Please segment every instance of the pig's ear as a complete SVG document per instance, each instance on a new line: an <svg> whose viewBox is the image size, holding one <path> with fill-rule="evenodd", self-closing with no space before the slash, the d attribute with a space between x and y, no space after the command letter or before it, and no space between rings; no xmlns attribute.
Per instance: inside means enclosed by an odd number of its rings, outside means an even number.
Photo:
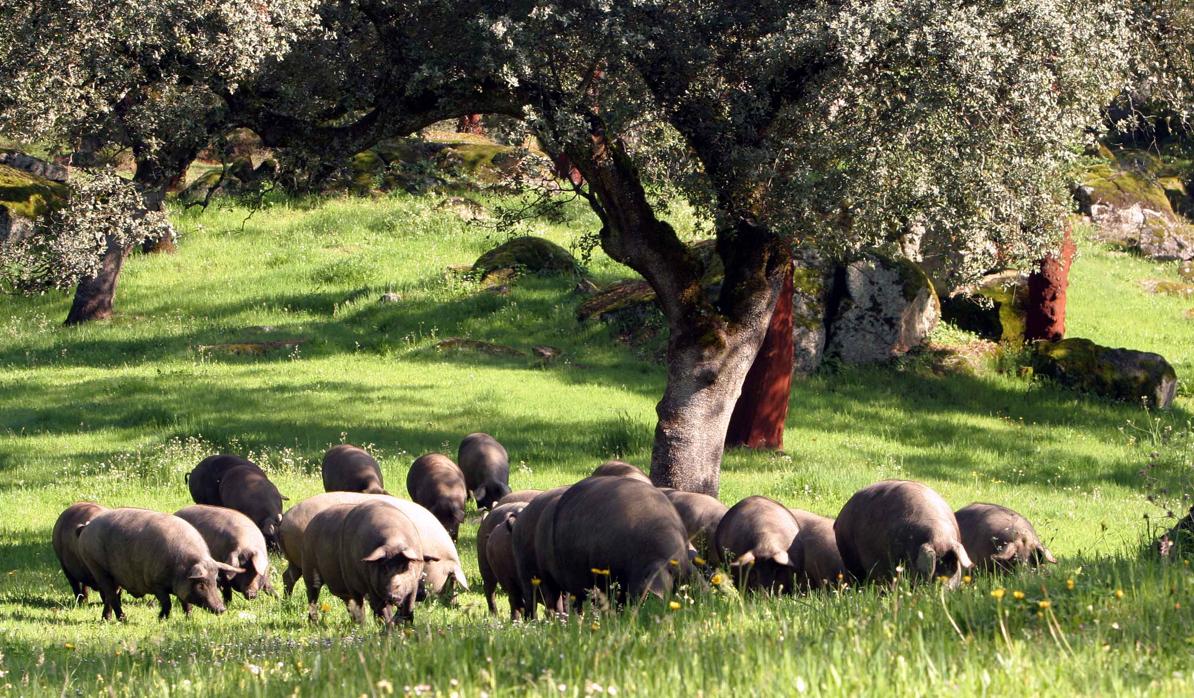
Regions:
<svg viewBox="0 0 1194 698"><path fill-rule="evenodd" d="M418 561L423 559L415 549L410 547L406 547L398 554L411 561Z"/></svg>
<svg viewBox="0 0 1194 698"><path fill-rule="evenodd" d="M432 555L428 554L424 554L423 558L424 562L428 563L437 562L442 558Z"/></svg>
<svg viewBox="0 0 1194 698"><path fill-rule="evenodd" d="M932 576L936 566L937 556L936 552L930 545L926 543L919 548L915 562L916 569L928 578Z"/></svg>
<svg viewBox="0 0 1194 698"><path fill-rule="evenodd" d="M290 497L283 495L279 495L282 501L290 501ZM279 521L280 519L280 514L279 516Z"/></svg>
<svg viewBox="0 0 1194 698"><path fill-rule="evenodd" d="M1001 562L1009 562L1015 559L1019 547L1013 543L1008 543L998 552L992 555L992 559Z"/></svg>
<svg viewBox="0 0 1194 698"><path fill-rule="evenodd" d="M203 565L199 564L194 564L187 573L188 579L202 579L207 577L207 573ZM222 563L217 563L215 564L219 565Z"/></svg>
<svg viewBox="0 0 1194 698"><path fill-rule="evenodd" d="M232 576L243 573L245 570L244 568L226 564L215 561L215 564L217 571L231 573ZM192 568L192 574L191 578L195 578L194 573L194 568Z"/></svg>
<svg viewBox="0 0 1194 698"><path fill-rule="evenodd" d="M362 562L376 562L390 557L386 550L385 546L379 546L366 556L361 559Z"/></svg>
<svg viewBox="0 0 1194 698"><path fill-rule="evenodd" d="M1043 546L1039 546L1035 554L1036 556L1038 565L1043 562L1051 564L1057 564L1057 560L1053 554L1048 549Z"/></svg>
<svg viewBox="0 0 1194 698"><path fill-rule="evenodd" d="M737 557L734 561L730 563L730 567L734 568L739 567L747 567L755 563L755 555L753 551L749 551Z"/></svg>
<svg viewBox="0 0 1194 698"><path fill-rule="evenodd" d="M505 520L504 524L508 531L512 531L516 522L518 514L513 514Z"/></svg>
<svg viewBox="0 0 1194 698"><path fill-rule="evenodd" d="M975 566L964 546L960 543L956 543L954 549L956 555L959 561L960 568L968 570L974 568Z"/></svg>
<svg viewBox="0 0 1194 698"><path fill-rule="evenodd" d="M254 554L250 552L240 554L238 559L234 559L230 564L237 565L246 569L252 568L255 573L259 576L266 576L268 571L268 557Z"/></svg>
<svg viewBox="0 0 1194 698"><path fill-rule="evenodd" d="M457 584L465 591L469 590L466 577L462 569L457 565L453 572L453 576L455 579Z"/></svg>
<svg viewBox="0 0 1194 698"><path fill-rule="evenodd" d="M89 521L80 524L76 527L75 532L76 537L80 536L82 532L90 523Z"/></svg>
<svg viewBox="0 0 1194 698"><path fill-rule="evenodd" d="M481 485L472 492L474 499L478 501L484 497L486 492L486 487L483 485Z"/></svg>
<svg viewBox="0 0 1194 698"><path fill-rule="evenodd" d="M795 566L788 552L786 551L779 551L772 559L776 564L788 567L793 567Z"/></svg>

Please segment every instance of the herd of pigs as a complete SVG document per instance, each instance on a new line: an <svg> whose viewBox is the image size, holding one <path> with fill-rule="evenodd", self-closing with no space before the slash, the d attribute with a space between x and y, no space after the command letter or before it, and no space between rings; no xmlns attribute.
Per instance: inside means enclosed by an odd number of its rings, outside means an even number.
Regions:
<svg viewBox="0 0 1194 698"><path fill-rule="evenodd" d="M618 461L603 463L587 479L556 489L510 491L508 451L490 435L475 432L461 442L456 463L443 454L425 454L413 462L406 479L410 502L387 494L376 459L350 444L331 447L321 464L325 492L283 510L284 498L256 463L234 455L206 457L186 478L194 504L171 514L135 508L108 509L90 502L74 503L61 514L53 529L53 547L78 603L86 600L89 587L102 595L104 619L124 619L120 592L157 598L163 620L170 614L172 594L188 614L193 604L220 614L235 590L251 600L261 591L271 594L268 549L280 549L288 564L283 576L286 595L303 579L312 620L318 619L322 587L344 601L355 620L364 621L367 606L387 625L413 619L415 602L431 595L449 599L457 587L468 588L455 543L469 497L485 511L476 539L480 573L489 610L496 614L495 595L499 587L508 595L512 617L533 619L540 603L551 613L565 613L596 597L618 605L652 596L666 598L685 580L701 585L725 568L742 588L787 593L855 582L936 579L952 588L970 568L989 570L1056 562L1025 518L1002 506L975 503L955 512L929 486L889 479L854 493L835 520L752 495L729 508L711 496L654 486L640 468Z"/></svg>

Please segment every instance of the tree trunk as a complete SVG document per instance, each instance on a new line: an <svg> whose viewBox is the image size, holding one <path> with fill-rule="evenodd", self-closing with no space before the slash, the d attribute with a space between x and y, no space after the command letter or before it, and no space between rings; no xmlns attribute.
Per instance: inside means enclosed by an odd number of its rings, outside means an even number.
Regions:
<svg viewBox="0 0 1194 698"><path fill-rule="evenodd" d="M113 302L120 271L131 248L121 246L110 239L100 269L95 276L81 280L77 286L73 302L65 324L72 325L90 321L110 318L113 311Z"/></svg>
<svg viewBox="0 0 1194 698"><path fill-rule="evenodd" d="M65 324L72 325L111 317L118 278L124 263L133 246L120 246L110 239L97 276L81 280L77 285L73 302ZM172 159L166 161L144 160L139 161L133 179L143 197L144 211L161 211L169 183L189 166L198 151L197 145L188 150L179 151ZM172 249L174 244L171 239L166 241Z"/></svg>
<svg viewBox="0 0 1194 698"><path fill-rule="evenodd" d="M1028 280L1028 303L1026 316L1025 341L1044 340L1057 341L1065 336L1066 309L1069 274L1076 248L1072 238L1071 227L1067 222L1059 254L1047 256L1042 262L1039 269L1031 274Z"/></svg>
<svg viewBox="0 0 1194 698"><path fill-rule="evenodd" d="M582 174L592 194L586 197L602 222L601 245L610 257L635 269L649 282L668 322L667 387L656 409L658 417L650 473L654 484L716 496L727 428L744 381L763 342L787 273L790 278L791 262L790 246L775 234L744 219L718 232L717 250L725 265L725 277L716 304L710 302L701 283L704 272L703 264L677 236L674 229L655 215L634 165L620 142L606 139L603 124L594 115L589 141L566 143L563 151Z"/></svg>
<svg viewBox="0 0 1194 698"><path fill-rule="evenodd" d="M664 395L657 407L658 420L653 448L650 475L655 485L718 496L720 467L725 448L727 428L747 374L752 366L757 347L766 332L766 323L759 323L758 327L744 328L740 336L726 338L726 351L711 355L699 346L701 339L669 343L683 346L669 346L667 383Z"/></svg>
<svg viewBox="0 0 1194 698"><path fill-rule="evenodd" d="M485 135L485 130L482 121L482 114L468 114L458 118L456 128L456 132L476 135Z"/></svg>
<svg viewBox="0 0 1194 698"><path fill-rule="evenodd" d="M730 419L725 447L744 446L757 449L782 449L785 420L788 412L794 354L793 329L793 270L791 266L787 272L761 348L745 379L740 396Z"/></svg>

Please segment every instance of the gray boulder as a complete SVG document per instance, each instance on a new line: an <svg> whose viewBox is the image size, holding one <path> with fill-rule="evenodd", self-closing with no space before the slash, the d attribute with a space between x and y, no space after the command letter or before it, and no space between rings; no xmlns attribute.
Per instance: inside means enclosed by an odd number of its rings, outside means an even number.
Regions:
<svg viewBox="0 0 1194 698"><path fill-rule="evenodd" d="M793 370L795 374L807 376L816 371L824 356L827 332L826 323L826 311L833 279L833 270L814 250L794 250L793 318L793 333L794 353Z"/></svg>
<svg viewBox="0 0 1194 698"><path fill-rule="evenodd" d="M897 357L922 344L938 323L941 312L938 297L929 278L915 263L907 260L872 255L846 265L838 271L831 297L835 302L828 323L826 354L849 364L862 364L883 361Z"/></svg>
<svg viewBox="0 0 1194 698"><path fill-rule="evenodd" d="M14 168L54 182L65 183L68 178L68 170L63 166L43 160L19 151L6 150L0 152L0 164Z"/></svg>
<svg viewBox="0 0 1194 698"><path fill-rule="evenodd" d="M1036 343L1032 361L1034 371L1078 391L1103 397L1135 403L1143 400L1151 407L1168 410L1176 395L1178 382L1175 371L1168 361L1158 354L1127 349L1102 347L1087 339L1068 338L1054 342L1043 341Z"/></svg>

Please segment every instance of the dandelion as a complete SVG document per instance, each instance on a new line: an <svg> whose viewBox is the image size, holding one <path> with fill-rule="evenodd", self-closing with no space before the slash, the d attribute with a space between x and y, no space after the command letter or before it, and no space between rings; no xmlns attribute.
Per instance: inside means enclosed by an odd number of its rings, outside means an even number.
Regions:
<svg viewBox="0 0 1194 698"><path fill-rule="evenodd" d="M669 608L672 610L679 610L682 606L680 602L672 600L669 604Z"/></svg>
<svg viewBox="0 0 1194 698"><path fill-rule="evenodd" d="M600 623L597 621L593 621L591 624L591 630L596 631L600 629Z"/></svg>
<svg viewBox="0 0 1194 698"><path fill-rule="evenodd" d="M679 561L675 559L669 559L669 564L674 567L678 567L679 565Z"/></svg>
<svg viewBox="0 0 1194 698"><path fill-rule="evenodd" d="M996 588L990 592L991 596L997 600L1001 600L1005 594L1005 590L1002 588Z"/></svg>
<svg viewBox="0 0 1194 698"><path fill-rule="evenodd" d="M1043 610L1051 608L1051 601L1046 599L1038 602L1039 608Z"/></svg>
<svg viewBox="0 0 1194 698"><path fill-rule="evenodd" d="M602 576L610 576L610 569L608 568L603 569L594 567L595 568L591 568L591 573L595 575Z"/></svg>
<svg viewBox="0 0 1194 698"><path fill-rule="evenodd" d="M537 577L532 577L531 582L532 586L536 587L540 586L542 580L541 579Z"/></svg>
<svg viewBox="0 0 1194 698"><path fill-rule="evenodd" d="M1013 592L1013 598L1017 600L1023 600L1025 597L1024 591L1017 590Z"/></svg>
<svg viewBox="0 0 1194 698"><path fill-rule="evenodd" d="M972 577L969 575L963 575L962 580L963 584L970 584L972 581Z"/></svg>
<svg viewBox="0 0 1194 698"><path fill-rule="evenodd" d="M64 646L65 649L69 650L73 650L76 648L75 647L74 643L69 642L65 642L63 646Z"/></svg>
<svg viewBox="0 0 1194 698"><path fill-rule="evenodd" d="M703 566L707 564L705 559L698 556L693 558L694 564L701 566Z"/></svg>
<svg viewBox="0 0 1194 698"><path fill-rule="evenodd" d="M711 583L715 586L719 586L723 583L724 579L723 575L720 573L715 573L711 579Z"/></svg>
<svg viewBox="0 0 1194 698"><path fill-rule="evenodd" d="M389 694L393 693L394 688L392 683L388 680L382 679L377 682L376 685L378 691L384 694Z"/></svg>
<svg viewBox="0 0 1194 698"><path fill-rule="evenodd" d="M1124 598L1125 592L1121 589L1117 589L1115 590L1114 595L1117 600L1120 599Z"/></svg>
<svg viewBox="0 0 1194 698"><path fill-rule="evenodd" d="M938 583L942 584L946 584L950 581L950 577L945 575L941 575L936 578Z"/></svg>
<svg viewBox="0 0 1194 698"><path fill-rule="evenodd" d="M1065 583L1067 590L1073 590L1076 586L1074 578L1068 578Z"/></svg>
<svg viewBox="0 0 1194 698"><path fill-rule="evenodd" d="M324 602L320 604L320 608L321 612L327 613L331 610L331 606L326 602Z"/></svg>

